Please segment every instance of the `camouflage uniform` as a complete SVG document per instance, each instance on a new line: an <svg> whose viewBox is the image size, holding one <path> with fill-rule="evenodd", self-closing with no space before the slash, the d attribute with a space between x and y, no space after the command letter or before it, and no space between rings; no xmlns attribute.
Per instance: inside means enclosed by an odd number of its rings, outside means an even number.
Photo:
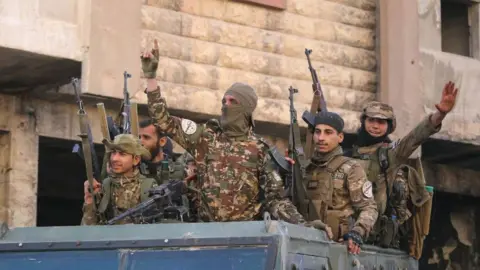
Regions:
<svg viewBox="0 0 480 270"><path fill-rule="evenodd" d="M108 177L103 180L102 187L102 197L98 207L98 211L100 215L97 216L93 208L93 204L84 204L83 209L84 214L80 225L94 225L101 224L112 218L137 205L148 198L147 190L151 188L157 186L156 181L151 178L147 178L139 173L139 170L135 167L133 176L129 177L112 173L110 173ZM139 140L132 135L128 134L122 134L115 137L113 143L103 140L107 150L107 154L113 150L121 151L129 154L141 156L145 159L150 159L150 154L146 149L142 147ZM133 222L127 218L118 223L124 224Z"/></svg>
<svg viewBox="0 0 480 270"><path fill-rule="evenodd" d="M378 207L379 215L384 214L390 204L392 214L396 216L397 221L401 224L410 218L411 214L407 207L407 203L410 196L409 185L406 176L408 172L399 168L402 164L406 164L411 154L426 140L432 135L439 131L442 126L434 127L431 123L429 115L422 121L409 133L403 138L393 143L389 143L381 142L373 145L360 147L356 146L353 147L352 156L357 159L364 168L367 173L367 177L374 184L374 194ZM386 119L392 121L392 127L391 132L395 131L396 121L392 107L387 104L376 102L371 102L364 108L362 117L368 116L374 118ZM388 164L388 168L382 168L379 153L384 150ZM420 194L424 193L423 189L413 191ZM387 195L391 200L387 203ZM387 187L390 193L387 194Z"/></svg>
<svg viewBox="0 0 480 270"><path fill-rule="evenodd" d="M193 155L197 168L197 179L194 184L199 192L196 197L195 204L200 219L204 221L246 221L259 218L262 211L269 211L274 218L281 219L291 223L303 223L304 219L289 200L282 199L281 195L283 191L282 180L273 168L268 155L268 145L261 139L253 135L249 127L253 122L250 114L241 112L247 104L229 106L231 117L238 117L237 121L224 121L221 128L218 121L212 120L201 126L190 120L173 117L168 113L166 101L158 90L147 93L150 116L155 119L157 126L164 132L172 135L172 139ZM247 85L236 83L226 93L234 89L239 99L249 100L252 96L253 89ZM256 94L255 100L248 105L251 113L256 106ZM229 127L228 131L222 128ZM249 93L248 97L242 95ZM245 118L245 114L250 116Z"/></svg>
<svg viewBox="0 0 480 270"><path fill-rule="evenodd" d="M305 173L304 182L307 192L308 198L315 205L316 215L332 229L333 236L333 240L337 240L352 232L357 233L361 238L365 238L369 233L376 221L378 214L376 204L373 197L371 182L367 180L364 170L355 160L344 156L341 146L337 146L335 149L328 153L322 153L315 151L310 161L306 166ZM317 115L314 125L325 124L334 127L338 132L342 132L343 128L343 120L336 114L329 112ZM335 125L332 121L332 114L334 121L337 117L341 124ZM330 118L322 122L321 116ZM308 208L307 212L314 210Z"/></svg>

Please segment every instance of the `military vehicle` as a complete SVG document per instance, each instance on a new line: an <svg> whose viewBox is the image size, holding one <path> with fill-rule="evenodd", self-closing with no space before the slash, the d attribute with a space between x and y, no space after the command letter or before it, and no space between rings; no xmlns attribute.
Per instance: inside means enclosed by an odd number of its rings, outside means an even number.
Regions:
<svg viewBox="0 0 480 270"><path fill-rule="evenodd" d="M33 227L9 229L3 224L0 236L0 269L57 270L97 269L108 270L180 269L184 270L203 269L287 270L301 269L308 270L341 270L345 269L394 270L418 270L418 262L402 251L368 246L364 246L360 255L348 254L345 245L329 241L325 233L316 229L299 226L280 221L271 220L267 214L264 221L209 223L181 223L101 226Z"/></svg>

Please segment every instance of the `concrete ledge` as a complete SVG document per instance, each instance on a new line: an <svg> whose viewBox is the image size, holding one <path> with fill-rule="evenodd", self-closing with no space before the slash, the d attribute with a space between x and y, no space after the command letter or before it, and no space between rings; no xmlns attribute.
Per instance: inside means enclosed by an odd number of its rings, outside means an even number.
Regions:
<svg viewBox="0 0 480 270"><path fill-rule="evenodd" d="M0 93L15 93L24 92L32 90L48 89L68 83L71 77L80 75L81 69L81 63L74 60L43 55L25 51L0 47L0 69L2 76L0 76Z"/></svg>
<svg viewBox="0 0 480 270"><path fill-rule="evenodd" d="M459 89L456 106L452 112L445 119L442 129L434 138L474 144L480 145L480 111L478 103L480 99L480 61L475 59L447 53L425 49L421 49L420 63L422 78L421 93L418 97L423 101L424 107L420 109L425 116L435 110L434 104L440 100L444 84L450 80L454 82Z"/></svg>

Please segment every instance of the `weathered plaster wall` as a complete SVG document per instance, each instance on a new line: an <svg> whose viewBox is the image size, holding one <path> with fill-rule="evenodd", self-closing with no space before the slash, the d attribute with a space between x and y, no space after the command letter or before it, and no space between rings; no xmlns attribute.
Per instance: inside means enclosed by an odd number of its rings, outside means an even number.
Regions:
<svg viewBox="0 0 480 270"><path fill-rule="evenodd" d="M80 21L83 19L83 1L71 0L24 0L20 1L14 0L0 0L0 46L43 54L75 60L82 60L82 55L81 40L82 30Z"/></svg>
<svg viewBox="0 0 480 270"><path fill-rule="evenodd" d="M456 106L452 112L446 117L441 131L433 137L446 140L450 140L480 145L480 110L478 103L480 100L480 93L478 88L480 84L480 61L475 59L447 53L425 49L421 49L421 70L422 78L421 91L422 95L420 97L424 104L422 114L430 113L435 108L434 104L440 101L442 89L445 83L450 80L455 82L458 86L460 90Z"/></svg>
<svg viewBox="0 0 480 270"><path fill-rule="evenodd" d="M440 0L418 0L419 27L419 37L420 47L435 50L441 51L441 9Z"/></svg>
<svg viewBox="0 0 480 270"><path fill-rule="evenodd" d="M440 101L443 85L450 80L455 82L460 91L455 109L446 117L441 131L433 137L448 140L475 144L480 145L480 110L477 103L480 98L478 87L480 80L480 61L472 57L468 57L442 52L441 13L441 0L418 0L419 8L419 37L420 55L419 60L421 79L418 101L410 108L411 112L424 116L435 110L434 104ZM472 40L479 37L474 33L479 30L472 25L478 25L479 16L471 16L471 22ZM478 52L480 48L477 42L472 42L472 52ZM478 14L478 4L471 7L471 14ZM451 39L455 39L453 35L449 34Z"/></svg>
<svg viewBox="0 0 480 270"><path fill-rule="evenodd" d="M213 0L158 1L150 0L144 2L142 9L142 46L148 45L156 38L159 42L161 55L157 78L167 98L170 107L215 115L220 112L220 101L225 89L236 81L246 82L255 87L260 98L256 114L257 119L276 123L287 124L289 119L288 102L288 86L292 85L301 91L296 97L297 110L300 114L308 108L312 98L311 79L304 52L305 48L313 49L312 60L323 86L329 108L342 114L346 118L346 131L353 132L358 124L358 113L364 103L374 99L376 90L375 23L375 0L356 1L288 0L286 11L280 11L240 2ZM136 96L139 101L146 102L145 96L140 90Z"/></svg>

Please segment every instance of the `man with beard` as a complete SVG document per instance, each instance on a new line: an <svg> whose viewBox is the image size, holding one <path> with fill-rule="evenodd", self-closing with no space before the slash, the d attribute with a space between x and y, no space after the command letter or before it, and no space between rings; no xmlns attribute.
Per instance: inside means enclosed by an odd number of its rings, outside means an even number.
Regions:
<svg viewBox="0 0 480 270"><path fill-rule="evenodd" d="M147 92L149 113L161 131L171 135L172 139L193 155L197 168L197 178L192 184L198 192L195 196L194 203L200 220L208 222L247 221L261 218L262 211L268 211L275 218L296 224L305 222L303 218L292 203L287 199L282 198L283 189L282 180L273 168L268 155L268 145L258 137L254 135L252 129L254 125L252 114L257 105L257 97L253 88L243 83L235 83L225 93L222 100L221 122L213 120L201 125L190 120L174 117L169 114L165 98L161 96L161 92L156 80L156 72L158 64L158 44L155 40L155 46L152 51L143 53L141 57L142 67L147 84Z"/></svg>
<svg viewBox="0 0 480 270"><path fill-rule="evenodd" d="M315 148L310 161L305 168L305 177L303 182L305 186L308 198L315 207L308 208L309 204L299 203L303 213L309 213L308 216L318 216L331 230L333 241L346 241L349 253L358 254L363 241L368 235L377 219L378 214L372 191L372 184L368 180L362 167L354 159L343 156L343 151L340 145L344 138L343 130L345 121L337 114L332 112L321 112L315 116L313 136Z"/></svg>
<svg viewBox="0 0 480 270"><path fill-rule="evenodd" d="M183 155L178 155L178 157L174 159L173 150L173 145L170 139L157 128L150 119L139 122L139 135L143 146L150 151L152 157L151 160L142 160L140 167L140 173L150 178L154 178L157 182L158 186L171 179L180 180L186 178L185 163Z"/></svg>
<svg viewBox="0 0 480 270"><path fill-rule="evenodd" d="M393 144L388 137L396 128L396 119L392 107L388 104L377 102L371 102L364 107L361 117L361 127L358 132L358 139L350 155L359 161L367 173L368 179L373 183L375 200L378 206L379 218L369 242L390 247L398 247L398 237L397 232L389 232L382 224L404 224L412 215L408 208L408 202L411 196L413 203L424 202L427 195L423 185L412 176L419 175L412 172L413 168L406 165L409 157L418 147L432 135L440 131L442 121L449 112L453 109L458 89L455 89L453 82L449 82L444 87L440 103L435 105L438 111L429 115L402 139ZM414 187L413 191L408 189ZM399 227L395 225L391 228Z"/></svg>
<svg viewBox="0 0 480 270"><path fill-rule="evenodd" d="M102 185L94 179L93 184L93 189L95 194L99 193L102 197L98 206L97 213L94 210L94 204L92 195L89 191L89 182L85 180L84 187L84 196L83 217L80 225L92 225L103 224L110 219L115 217L129 209L148 199L148 190L158 185L153 178L147 178L139 173L138 166L142 158L148 160L151 158L150 154L141 144L138 138L130 134L120 134L115 137L113 143L106 140L103 141L106 147L106 153L109 158L109 168L108 177L104 179ZM136 222L128 217L118 223L124 224Z"/></svg>

